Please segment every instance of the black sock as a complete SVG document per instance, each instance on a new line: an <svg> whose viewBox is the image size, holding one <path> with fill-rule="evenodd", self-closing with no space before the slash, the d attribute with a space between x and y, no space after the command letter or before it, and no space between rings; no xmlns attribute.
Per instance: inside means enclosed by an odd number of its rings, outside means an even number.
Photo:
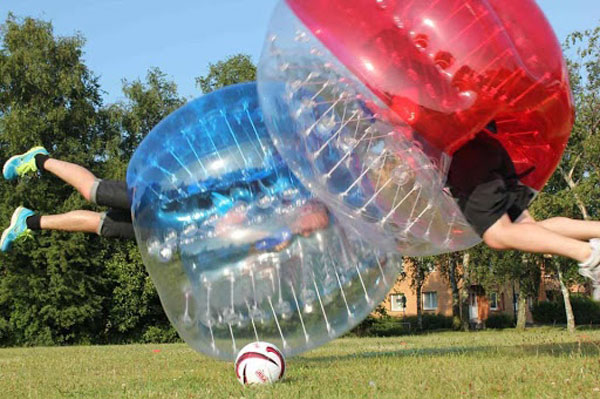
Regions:
<svg viewBox="0 0 600 399"><path fill-rule="evenodd" d="M26 218L26 224L28 229L33 230L41 230L41 215L35 214Z"/></svg>
<svg viewBox="0 0 600 399"><path fill-rule="evenodd" d="M41 172L45 170L44 167L44 163L50 158L48 155L44 154L38 154L34 157L37 169Z"/></svg>

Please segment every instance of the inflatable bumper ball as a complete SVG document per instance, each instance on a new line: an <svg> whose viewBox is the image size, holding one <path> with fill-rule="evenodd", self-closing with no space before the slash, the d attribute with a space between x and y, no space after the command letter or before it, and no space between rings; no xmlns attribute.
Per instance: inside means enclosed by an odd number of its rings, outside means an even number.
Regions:
<svg viewBox="0 0 600 399"><path fill-rule="evenodd" d="M454 153L481 132L494 136L510 156L522 184L539 191L557 166L567 142L573 122L573 108L567 73L560 46L546 19L533 0L466 0L424 1L394 0L285 0L278 5L273 16L259 66L259 94L268 129L283 158L304 184L351 226L381 248L399 251L405 255L429 255L468 248L481 240L468 224L446 186L447 172ZM493 122L496 127L493 132L484 128Z"/></svg>
<svg viewBox="0 0 600 399"><path fill-rule="evenodd" d="M267 341L275 344L289 357L322 344L347 331L363 319L387 294L401 266L401 259L372 250L366 243L344 231L326 207L312 196L289 170L274 148L264 125L254 82L218 90L189 103L170 115L153 129L136 150L128 168L127 181L132 200L132 214L136 238L145 264L160 296L165 311L182 338L195 349L212 357L233 360L239 349L253 341Z"/></svg>

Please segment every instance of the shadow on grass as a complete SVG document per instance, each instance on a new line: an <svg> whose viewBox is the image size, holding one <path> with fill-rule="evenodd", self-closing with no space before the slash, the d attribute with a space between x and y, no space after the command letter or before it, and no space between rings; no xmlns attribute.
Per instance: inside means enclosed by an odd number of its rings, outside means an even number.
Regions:
<svg viewBox="0 0 600 399"><path fill-rule="evenodd" d="M600 355L600 341L584 341L580 342L547 344L521 345L485 346L466 346L439 348L404 349L396 351L378 351L358 352L346 355L338 356L329 356L302 358L301 361L309 363L314 362L336 362L348 360L364 359L382 357L396 357L400 358L411 357L438 357L487 353L496 355L527 356L549 355L559 357L573 355L588 357Z"/></svg>
<svg viewBox="0 0 600 399"><path fill-rule="evenodd" d="M290 376L289 374L286 374L283 379L277 382L279 384L285 384L283 385L294 384L301 380L300 379L294 376Z"/></svg>

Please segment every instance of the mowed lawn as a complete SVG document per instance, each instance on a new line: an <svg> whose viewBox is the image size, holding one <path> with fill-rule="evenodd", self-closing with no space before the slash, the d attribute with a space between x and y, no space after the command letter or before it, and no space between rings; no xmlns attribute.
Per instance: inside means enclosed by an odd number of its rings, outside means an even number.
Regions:
<svg viewBox="0 0 600 399"><path fill-rule="evenodd" d="M285 381L269 387L242 387L235 378L232 364L212 360L196 353L184 344L0 349L0 398L242 398L492 398L600 398L600 330L578 331L574 336L559 328L537 328L521 332L512 330L463 333L449 332L391 338L340 339L300 357L289 359Z"/></svg>

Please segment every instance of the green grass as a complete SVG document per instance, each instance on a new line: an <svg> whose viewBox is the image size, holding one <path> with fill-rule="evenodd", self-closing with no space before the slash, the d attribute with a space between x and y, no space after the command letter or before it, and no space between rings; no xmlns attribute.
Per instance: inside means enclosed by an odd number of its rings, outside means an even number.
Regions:
<svg viewBox="0 0 600 399"><path fill-rule="evenodd" d="M211 360L194 352L185 345L150 345L1 349L0 354L0 398L207 398L211 399L226 398L428 398L600 398L600 330L580 331L573 336L558 328L530 329L522 333L511 330L469 333L447 332L428 335L373 339L340 339L300 357L289 359L285 381L269 387L243 388L235 378L232 364Z"/></svg>

